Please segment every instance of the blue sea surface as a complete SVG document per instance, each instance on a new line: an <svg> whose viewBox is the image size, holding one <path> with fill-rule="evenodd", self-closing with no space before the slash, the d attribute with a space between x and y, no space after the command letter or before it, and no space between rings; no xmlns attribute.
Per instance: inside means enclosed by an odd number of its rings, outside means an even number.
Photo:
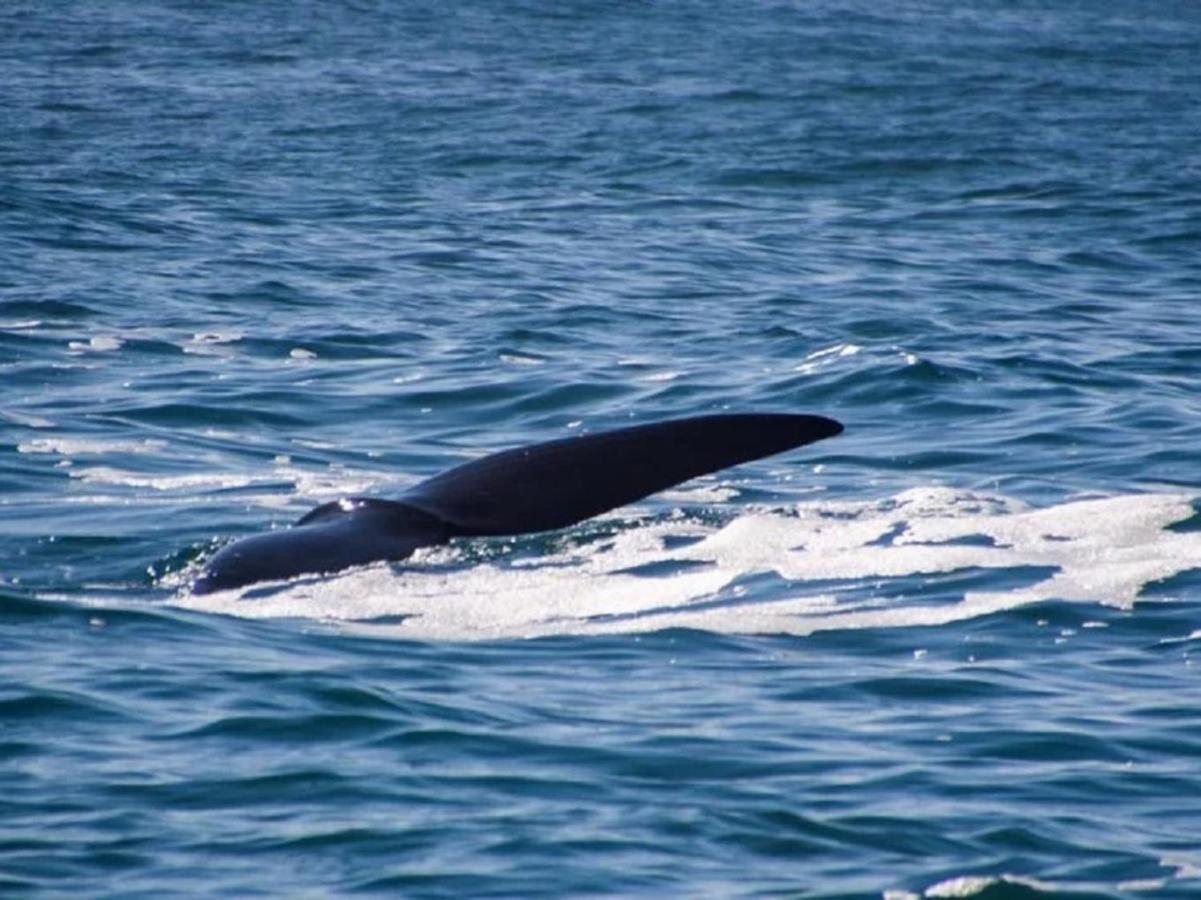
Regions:
<svg viewBox="0 0 1201 900"><path fill-rule="evenodd" d="M0 10L0 894L13 897L326 896L483 897L1198 898L1201 888L1201 9L1195 3L1104 0L625 2L12 2ZM839 438L709 476L559 533L455 542L400 563L271 587L191 597L187 584L216 548L348 494L382 496L487 451L641 422L728 410L823 413L847 425Z"/></svg>

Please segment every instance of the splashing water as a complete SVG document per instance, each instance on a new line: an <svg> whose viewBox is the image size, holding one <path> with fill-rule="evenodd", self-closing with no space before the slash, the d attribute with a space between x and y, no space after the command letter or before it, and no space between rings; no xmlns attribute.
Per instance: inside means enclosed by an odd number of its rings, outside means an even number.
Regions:
<svg viewBox="0 0 1201 900"><path fill-rule="evenodd" d="M753 511L718 527L678 518L623 530L611 539L526 558L464 564L462 547L426 552L398 571L379 565L327 579L308 579L272 592L261 588L178 600L184 607L249 617L303 617L339 622L413 638L457 640L646 631L680 626L726 633L807 634L817 630L942 624L1052 598L1130 607L1145 585L1195 567L1201 556L1201 533L1164 530L1193 515L1192 496L1175 494L1140 494L1078 500L1043 509L1030 509L1014 499L935 487L909 490L882 502L807 502L787 510ZM988 570L988 585L1017 581L1009 590L970 590L938 578Z"/></svg>

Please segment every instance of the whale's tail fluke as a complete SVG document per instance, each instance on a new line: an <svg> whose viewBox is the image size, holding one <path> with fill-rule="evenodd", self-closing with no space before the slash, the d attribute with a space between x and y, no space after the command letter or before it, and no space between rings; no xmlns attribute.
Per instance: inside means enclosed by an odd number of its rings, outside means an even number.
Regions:
<svg viewBox="0 0 1201 900"><path fill-rule="evenodd" d="M821 416L773 414L725 414L674 420L563 439L492 454L437 475L407 491L400 499L440 518L458 535L500 535L542 531L566 527L696 477L840 434L842 424Z"/></svg>
<svg viewBox="0 0 1201 900"><path fill-rule="evenodd" d="M837 435L844 428L832 419L809 415L727 414L682 419L557 440L492 454L446 471L409 489L397 500L354 498L317 507L290 529L245 538L223 548L207 564L192 586L196 594L307 574L322 574L372 562L403 560L417 548L442 544L452 537L520 534L566 527L690 479Z"/></svg>

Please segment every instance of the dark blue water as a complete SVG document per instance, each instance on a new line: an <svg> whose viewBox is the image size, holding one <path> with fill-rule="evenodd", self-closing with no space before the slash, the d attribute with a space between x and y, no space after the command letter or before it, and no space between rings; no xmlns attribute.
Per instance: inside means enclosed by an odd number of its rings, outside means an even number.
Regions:
<svg viewBox="0 0 1201 900"><path fill-rule="evenodd" d="M0 17L0 892L17 896L433 896L1198 897L1201 887L1201 17L1195 3L475 3L5 3ZM561 533L458 543L411 560L269 591L189 597L195 567L229 538L289 523L313 506L349 493L383 495L481 452L636 422L726 409L825 413L847 424L840 438L713 476Z"/></svg>

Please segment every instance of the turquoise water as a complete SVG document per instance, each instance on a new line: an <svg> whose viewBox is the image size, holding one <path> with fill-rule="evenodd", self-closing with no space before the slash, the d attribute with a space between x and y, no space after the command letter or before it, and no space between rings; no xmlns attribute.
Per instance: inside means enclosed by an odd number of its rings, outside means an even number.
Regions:
<svg viewBox="0 0 1201 900"><path fill-rule="evenodd" d="M0 16L0 892L17 896L417 896L1201 897L1201 391L1201 16L1191 3L702 3L181 3L6 3ZM272 589L190 598L185 584L214 548L348 493L383 496L481 452L642 421L730 409L821 413L847 424L839 438L700 480L562 533L459 542L398 564Z"/></svg>

